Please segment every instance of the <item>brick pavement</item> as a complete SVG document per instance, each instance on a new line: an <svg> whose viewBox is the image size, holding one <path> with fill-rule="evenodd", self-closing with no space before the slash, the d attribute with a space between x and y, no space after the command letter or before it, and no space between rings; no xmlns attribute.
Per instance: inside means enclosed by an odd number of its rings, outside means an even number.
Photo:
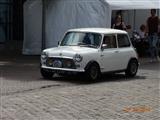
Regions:
<svg viewBox="0 0 160 120"><path fill-rule="evenodd" d="M160 100L159 91L159 84L160 76L156 76L154 79L148 74L148 78L143 78L143 76L140 76L135 79L128 79L122 76L120 79L116 80L103 81L96 83L91 84L87 84L58 88L59 87L54 88L50 88L40 89L28 92L13 94L15 95L1 96L1 120L82 120L141 120L160 120L160 109L159 98ZM146 70L141 75L145 74ZM136 110L130 110L134 108Z"/></svg>
<svg viewBox="0 0 160 120"><path fill-rule="evenodd" d="M16 73L21 73L18 77L18 84L14 83L17 79L17 75L11 75L14 73L10 72L11 76L7 72L3 72L6 80L7 85L11 81L10 91L14 91L13 87L17 87L18 91L23 87L24 91L21 91L17 93L11 94L3 94L0 98L0 120L76 120L80 119L87 120L147 120L160 120L160 91L159 87L160 83L160 74L158 64L151 63L157 67L146 67L148 68L142 66L136 78L130 79L126 78L122 75L114 77L109 77L109 81L107 75L102 81L91 84L83 83L74 84L73 79L71 85L65 85L66 83L62 85L62 81L57 80L49 81L44 81L38 78L39 74L37 71L38 67L34 64L31 64L29 58L29 62L23 66L28 66L28 65L32 66L27 69L33 71L35 70L34 75L27 73L27 77L22 83L23 77L26 73L19 68L24 67L20 64L25 62L20 60L18 64L15 65L19 71ZM49 88L40 88L41 85L45 86L52 85L52 81L57 87L54 86ZM14 66L10 68L5 66L3 70L11 70ZM28 88L28 86L31 86L32 90L26 91ZM144 64L148 65L148 58ZM4 89L0 88L0 89L4 91L0 91L5 93ZM32 82L31 77L34 77L33 81ZM35 84L40 84L37 86L35 88ZM2 88L5 84L1 84ZM1 76L0 80L3 78ZM35 82L39 81L40 83ZM36 58L35 64L37 60Z"/></svg>

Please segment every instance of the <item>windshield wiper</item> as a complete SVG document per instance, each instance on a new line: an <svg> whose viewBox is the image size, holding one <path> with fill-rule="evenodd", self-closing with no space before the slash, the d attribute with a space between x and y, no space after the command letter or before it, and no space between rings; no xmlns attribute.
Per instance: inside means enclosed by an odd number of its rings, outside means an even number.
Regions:
<svg viewBox="0 0 160 120"><path fill-rule="evenodd" d="M69 45L65 44L67 45L60 45L63 46L78 46L76 45Z"/></svg>
<svg viewBox="0 0 160 120"><path fill-rule="evenodd" d="M76 45L77 44L73 45L71 44L65 45L62 46L74 46L87 47L97 48L97 46L90 44L83 43L79 43Z"/></svg>
<svg viewBox="0 0 160 120"><path fill-rule="evenodd" d="M81 47L90 47L97 48L97 46L90 44L83 43L79 43L77 44Z"/></svg>

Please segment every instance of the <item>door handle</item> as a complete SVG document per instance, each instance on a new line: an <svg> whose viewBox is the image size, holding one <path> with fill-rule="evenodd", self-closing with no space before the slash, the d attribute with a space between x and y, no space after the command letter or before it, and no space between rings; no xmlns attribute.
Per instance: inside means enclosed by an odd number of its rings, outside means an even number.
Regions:
<svg viewBox="0 0 160 120"><path fill-rule="evenodd" d="M119 51L115 51L115 53L119 53Z"/></svg>
<svg viewBox="0 0 160 120"><path fill-rule="evenodd" d="M101 55L102 58L104 55Z"/></svg>

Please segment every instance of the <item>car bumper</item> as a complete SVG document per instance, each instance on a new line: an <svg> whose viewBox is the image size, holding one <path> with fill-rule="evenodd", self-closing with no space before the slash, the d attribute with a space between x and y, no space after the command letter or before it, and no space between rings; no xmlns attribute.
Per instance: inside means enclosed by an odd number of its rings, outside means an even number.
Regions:
<svg viewBox="0 0 160 120"><path fill-rule="evenodd" d="M85 72L85 70L83 69L76 69L62 68L56 68L44 66L41 66L41 68L49 71L56 72Z"/></svg>

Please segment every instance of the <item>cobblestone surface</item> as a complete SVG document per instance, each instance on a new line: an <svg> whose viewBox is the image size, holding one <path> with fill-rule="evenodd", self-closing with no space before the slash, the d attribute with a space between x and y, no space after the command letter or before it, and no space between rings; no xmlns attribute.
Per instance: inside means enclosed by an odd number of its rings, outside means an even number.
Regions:
<svg viewBox="0 0 160 120"><path fill-rule="evenodd" d="M160 118L160 63L154 63L150 64L147 62L141 66L137 76L134 78L127 78L122 74L113 75L109 76L107 75L102 77L102 80L89 84L76 79L77 78L65 78L68 80L61 80L61 78L55 78L52 80L43 80L36 77L39 76L37 64L30 64L29 61L26 65L20 63L13 65L4 66L2 61L1 63L1 75L0 80L3 81L0 85L0 120L159 120ZM27 70L22 69L23 67L27 67ZM15 73L17 74L12 73L16 67Z"/></svg>
<svg viewBox="0 0 160 120"><path fill-rule="evenodd" d="M39 57L37 57L33 58L29 56L29 59L28 57L19 59L8 60L1 60L0 58L0 95L6 95L15 93L25 91L36 89L43 87L52 86L68 86L69 84L66 79L64 82L63 79L59 78L54 78L54 81L52 80L43 79L40 74L39 65Z"/></svg>
<svg viewBox="0 0 160 120"><path fill-rule="evenodd" d="M143 79L140 77L136 79L126 79L122 77L123 79L116 81L107 81L99 83L85 85L65 87L63 88L49 88L37 90L30 92L20 93L13 95L1 96L1 119L4 120L73 120L81 119L90 120L122 120L159 120L160 118L159 90L159 77L156 79L151 79L149 78ZM149 112L144 110L144 112L138 111L130 111L128 112L123 109L130 107L143 107L149 108Z"/></svg>

